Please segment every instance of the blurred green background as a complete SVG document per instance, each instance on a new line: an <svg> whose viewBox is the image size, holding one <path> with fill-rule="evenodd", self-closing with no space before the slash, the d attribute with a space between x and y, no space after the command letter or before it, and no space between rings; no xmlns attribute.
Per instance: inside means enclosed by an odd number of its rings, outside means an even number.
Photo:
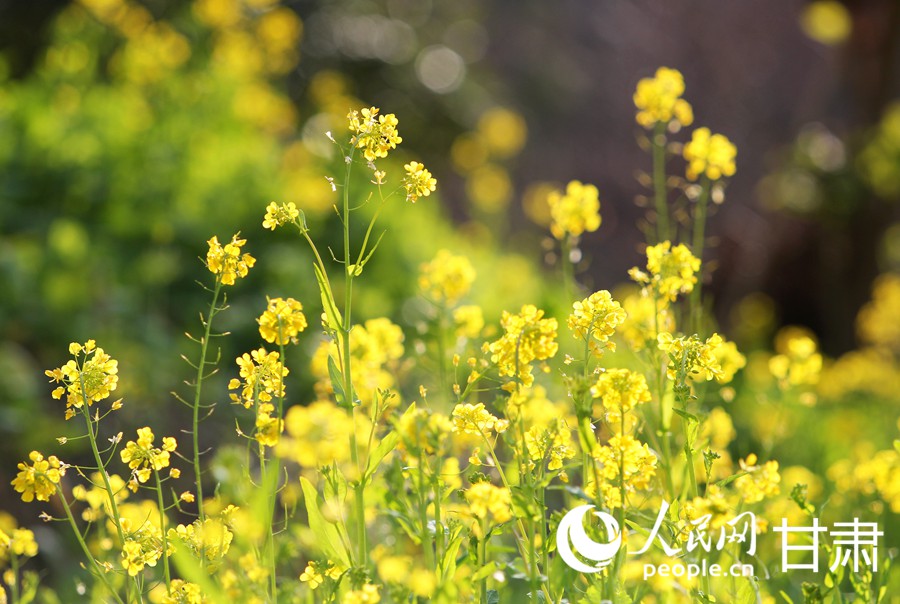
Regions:
<svg viewBox="0 0 900 604"><path fill-rule="evenodd" d="M65 362L67 342L94 338L119 361L124 410L113 420L130 430L149 421L181 427L186 416L170 396L192 372L178 358L193 351L183 332L196 332L209 296L194 282L210 279L201 262L207 238L241 232L259 266L229 292L231 308L219 326L234 333L222 350L223 381L232 373L233 357L257 344L254 322L268 295L298 297L314 318L321 310L306 249L287 233L265 234L260 223L268 201L292 201L305 210L315 234L338 242L332 192L326 178L342 163L323 133L342 130L347 109L375 105L398 116L404 143L389 169L413 159L423 161L439 181L439 192L413 207L392 206L385 221L390 230L357 305L360 319L386 315L410 324L415 270L441 246L471 256L481 275L475 296L491 320L527 301L559 308L558 257L546 234L546 191L573 178L598 185L604 225L584 242L580 281L590 287L613 288L640 259L649 161L630 101L635 84L662 64L683 71L698 124L727 135L738 147L738 171L711 220L714 313L744 349L770 349L777 326L795 324L810 327L832 359L858 348L856 314L869 298L875 275L900 269L900 105L900 4L892 0L804 1L502 0L363 0L357 1L175 0L0 0L0 376L0 490L5 508L17 509L8 486L17 460L67 431L42 371ZM882 385L897 382L896 343L889 345L880 387L837 390L841 403L802 421L845 422L847 404L867 410L857 429L886 448L897 433L898 392ZM226 404L203 434L211 446L233 434ZM311 349L294 354L296 402L303 402L311 384L304 371ZM831 460L851 454L848 438L836 431ZM209 397L226 402L222 384L212 385Z"/></svg>

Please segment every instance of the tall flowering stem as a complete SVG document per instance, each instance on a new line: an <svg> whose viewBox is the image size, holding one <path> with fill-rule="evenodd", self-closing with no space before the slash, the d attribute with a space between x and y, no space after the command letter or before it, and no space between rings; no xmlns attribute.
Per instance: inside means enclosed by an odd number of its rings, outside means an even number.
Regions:
<svg viewBox="0 0 900 604"><path fill-rule="evenodd" d="M108 580L104 571L92 554L82 536L81 530L78 526L64 493L59 485L56 485L57 493L62 504L69 524L84 554L90 562L94 572L101 581L115 601L119 604L125 604L115 589ZM114 502L114 498L111 497L109 501Z"/></svg>
<svg viewBox="0 0 900 604"><path fill-rule="evenodd" d="M217 313L225 308L217 306L222 287L221 277L217 276L213 290L213 296L208 315L205 319L201 317L204 328L204 334L200 342L201 348L200 359L196 366L197 370L196 380L194 384L194 398L192 406L192 429L193 463L196 485L196 495L199 517L202 523L205 519L204 500L202 482L202 468L200 462L199 431L199 413L201 406L201 399L202 387L205 376L205 369L207 365L208 346L211 335L211 328L213 319ZM206 557L201 556L201 563Z"/></svg>
<svg viewBox="0 0 900 604"><path fill-rule="evenodd" d="M666 124L658 121L651 134L653 180L654 195L657 223L657 242L665 241L670 239L669 216L665 167Z"/></svg>

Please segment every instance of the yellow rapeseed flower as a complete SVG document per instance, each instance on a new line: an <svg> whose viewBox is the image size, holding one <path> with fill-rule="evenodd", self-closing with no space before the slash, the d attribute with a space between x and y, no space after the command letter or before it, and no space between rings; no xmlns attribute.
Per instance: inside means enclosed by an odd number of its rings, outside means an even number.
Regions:
<svg viewBox="0 0 900 604"><path fill-rule="evenodd" d="M781 477L778 471L779 465L777 461L769 461L762 465L757 465L757 458L756 454L749 454L746 459L740 460L740 467L744 473L735 480L735 488L740 492L742 501L747 504L751 504L761 501L765 498L774 496L780 493L779 485Z"/></svg>
<svg viewBox="0 0 900 604"><path fill-rule="evenodd" d="M246 277L250 268L254 266L256 259L247 253L241 254L241 249L246 243L246 239L239 239L239 234L235 234L230 242L222 246L215 235L207 242L209 247L206 262L207 267L217 278L222 285L234 285L237 277Z"/></svg>
<svg viewBox="0 0 900 604"><path fill-rule="evenodd" d="M398 120L394 114L379 115L379 109L374 107L348 112L349 130L354 134L350 142L356 147L364 150L363 155L367 161L373 162L378 158L386 158L390 150L394 148L403 141L397 131Z"/></svg>
<svg viewBox="0 0 900 604"><path fill-rule="evenodd" d="M630 277L641 285L649 287L657 293L662 300L674 302L679 293L685 294L691 292L698 280L696 274L700 269L701 261L693 255L685 245L679 244L673 247L670 241L665 241L656 245L648 247L646 251L647 259L646 267L649 275L635 267L629 270Z"/></svg>
<svg viewBox="0 0 900 604"><path fill-rule="evenodd" d="M376 604L381 601L380 590L380 586L367 583L361 587L363 589L346 592L341 600L341 604Z"/></svg>
<svg viewBox="0 0 900 604"><path fill-rule="evenodd" d="M203 521L195 520L192 524L186 525L179 524L174 528L169 529L167 533L168 539L172 542L178 541L182 543L197 557L205 556L207 562L216 562L222 559L229 550L233 538L233 534L228 525L220 518L207 518Z"/></svg>
<svg viewBox="0 0 900 604"><path fill-rule="evenodd" d="M683 76L678 70L664 67L659 67L654 78L644 78L639 81L633 97L634 104L638 110L636 117L637 123L645 128L652 128L658 123L669 124L673 119L683 126L689 126L693 121L693 113L690 104L681 98L685 88Z"/></svg>
<svg viewBox="0 0 900 604"><path fill-rule="evenodd" d="M436 255L434 259L421 265L418 280L419 288L426 297L440 304L451 306L458 301L468 293L476 276L474 268L467 257L453 254L448 250L442 249Z"/></svg>
<svg viewBox="0 0 900 604"><path fill-rule="evenodd" d="M503 311L501 323L505 334L497 340L484 346L491 355L491 361L496 364L501 376L516 377L524 386L531 386L534 380L531 363L536 360L545 360L554 356L558 350L557 335L558 324L555 318L544 318L544 311L538 309L533 305L524 305L518 315Z"/></svg>
<svg viewBox="0 0 900 604"><path fill-rule="evenodd" d="M668 355L667 377L672 380L677 380L682 372L684 380L695 379L701 379L710 380L714 378L720 381L725 377L715 352L724 342L720 335L715 333L703 342L697 335L674 337L671 333L663 332L658 335L658 348Z"/></svg>
<svg viewBox="0 0 900 604"><path fill-rule="evenodd" d="M683 152L685 160L688 164L686 174L688 179L697 180L699 176L704 174L711 180L718 180L724 176L729 177L734 175L736 170L735 160L737 149L723 134L711 134L709 128L702 127L693 131L691 141L684 146Z"/></svg>
<svg viewBox="0 0 900 604"><path fill-rule="evenodd" d="M274 230L279 226L293 222L299 217L300 211L293 202L283 203L279 204L274 202L268 204L262 225L264 228Z"/></svg>
<svg viewBox="0 0 900 604"><path fill-rule="evenodd" d="M655 475L657 464L657 458L650 450L647 444L641 443L630 435L614 435L607 445L601 446L595 450L594 457L599 466L600 479L605 479L600 485L600 489L604 496L604 500L609 507L614 508L621 507L623 495L620 487L624 485L626 495L637 490L644 490L649 487Z"/></svg>
<svg viewBox="0 0 900 604"><path fill-rule="evenodd" d="M621 422L624 415L638 405L651 400L651 394L644 375L627 369L607 369L599 374L596 383L590 388L590 392L593 397L601 400L606 411L607 421L615 426Z"/></svg>
<svg viewBox="0 0 900 604"><path fill-rule="evenodd" d="M488 482L478 482L470 487L464 494L469 506L470 513L477 518L490 521L497 524L507 522L512 518L511 503L511 495L508 489L494 486Z"/></svg>
<svg viewBox="0 0 900 604"><path fill-rule="evenodd" d="M467 403L461 403L456 405L452 413L453 432L489 437L492 431L503 433L509 426L508 420L502 420L494 416L485 409L484 403L478 403L474 405Z"/></svg>
<svg viewBox="0 0 900 604"><path fill-rule="evenodd" d="M546 426L536 425L531 427L525 434L525 445L530 462L547 463L547 469L552 471L562 469L565 460L573 458L576 453L572 443L571 431L563 419L557 418Z"/></svg>
<svg viewBox="0 0 900 604"><path fill-rule="evenodd" d="M436 190L437 181L432 176L431 172L426 169L423 164L414 161L404 165L406 174L403 180L403 185L407 194L406 199L412 203L415 203L419 197L426 197Z"/></svg>
<svg viewBox="0 0 900 604"><path fill-rule="evenodd" d="M153 447L154 434L148 426L137 429L138 441L129 441L120 453L121 461L127 464L139 482L143 483L148 481L152 471L158 471L169 466L170 458L170 453L175 451L177 444L174 437L164 437L162 448Z"/></svg>
<svg viewBox="0 0 900 604"><path fill-rule="evenodd" d="M256 426L255 439L264 446L273 447L277 445L281 434L284 428L284 421L280 418L271 416L275 409L273 405L269 403L263 403L259 405L255 426Z"/></svg>
<svg viewBox="0 0 900 604"><path fill-rule="evenodd" d="M619 303L615 301L607 290L602 290L592 294L586 299L573 303L573 312L568 316L567 325L572 332L574 337L587 342L591 351L596 355L600 356L605 348L615 351L615 344L610 339L618 326L625 320L626 314Z"/></svg>
<svg viewBox="0 0 900 604"><path fill-rule="evenodd" d="M53 389L52 396L56 400L66 393L66 419L73 417L77 409L81 409L86 401L88 406L105 399L116 389L118 381L118 362L110 357L102 348L96 347L95 340L88 340L84 345L74 342L69 345L69 350L74 358L61 367L44 372L54 382L64 384ZM119 400L112 405L114 409L122 407Z"/></svg>
<svg viewBox="0 0 900 604"><path fill-rule="evenodd" d="M264 348L260 348L235 359L240 369L240 379L235 378L231 379L228 386L230 390L240 390L240 395L231 392L230 397L234 403L242 404L246 408L250 408L256 402L269 402L275 397L283 397L285 393L284 378L289 374L289 370L280 362L280 356L278 352L267 352Z"/></svg>
<svg viewBox="0 0 900 604"><path fill-rule="evenodd" d="M260 335L265 341L281 345L289 343L296 343L296 335L307 328L307 320L302 311L303 307L300 302L292 298L267 298L267 308L257 320Z"/></svg>
<svg viewBox="0 0 900 604"><path fill-rule="evenodd" d="M801 328L787 327L782 329L776 337L776 349L778 353L769 360L769 370L783 388L788 388L792 386L813 386L818 383L822 369L823 361L822 355L818 351L817 342L810 332Z"/></svg>
<svg viewBox="0 0 900 604"><path fill-rule="evenodd" d="M31 530L23 528L15 528L7 536L0 529L0 548L4 547L13 554L19 557L33 557L37 555L38 551L38 545L35 539L34 534Z"/></svg>
<svg viewBox="0 0 900 604"><path fill-rule="evenodd" d="M454 309L452 314L457 336L466 338L471 340L479 337L485 325L483 311L480 306L474 305L464 305Z"/></svg>
<svg viewBox="0 0 900 604"><path fill-rule="evenodd" d="M878 277L874 282L871 301L864 305L857 317L856 326L860 339L866 343L895 350L900 350L900 274L894 273L887 273Z"/></svg>
<svg viewBox="0 0 900 604"><path fill-rule="evenodd" d="M36 499L40 501L49 501L49 497L56 492L56 487L68 466L59 461L57 457L52 455L45 459L42 454L34 450L28 455L32 465L23 462L18 464L19 473L11 483L15 490L20 493L23 501L30 502Z"/></svg>
<svg viewBox="0 0 900 604"><path fill-rule="evenodd" d="M209 600L204 596L199 585L179 579L173 579L170 586L170 593L164 595L160 601L161 604L208 604Z"/></svg>
<svg viewBox="0 0 900 604"><path fill-rule="evenodd" d="M566 187L565 193L558 191L552 191L547 198L550 208L551 220L550 229L556 239L561 240L568 236L578 237L585 232L593 232L597 230L601 223L599 196L596 186L573 180Z"/></svg>

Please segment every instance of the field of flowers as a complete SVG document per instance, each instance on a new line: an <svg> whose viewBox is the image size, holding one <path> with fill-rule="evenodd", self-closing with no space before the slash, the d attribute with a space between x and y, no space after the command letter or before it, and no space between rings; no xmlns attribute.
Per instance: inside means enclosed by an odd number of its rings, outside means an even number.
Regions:
<svg viewBox="0 0 900 604"><path fill-rule="evenodd" d="M893 568L900 527L900 273L886 270L857 316L858 349L828 360L809 328L779 324L770 298L752 293L734 307L734 333L722 333L712 312L709 226L738 167L738 150L726 135L698 126L683 74L667 66L640 77L632 96L641 149L646 150L646 236L639 263L613 283L588 286L586 243L605 227L603 185L574 180L545 190L531 210L546 217L545 250L557 262L544 273L453 228L440 211L441 179L421 162L401 114L354 100L335 77L312 88L322 117L304 125L304 144L278 141L296 120L291 104L268 84L295 65L300 22L271 2L245 2L252 21L217 11L228 3L197 2L194 14L214 38L208 61L222 69L199 83L181 69L192 57L182 34L132 2L83 0L62 12L39 82L0 89L0 119L17 126L0 133L0 159L12 166L15 148L40 156L37 133L64 130L77 150L56 149L44 159L73 184L70 205L96 192L90 153L138 158L142 117L168 94L191 104L194 118L208 112L197 91L234 102L238 115L192 123L183 113L160 117L163 148L217 142L236 174L202 170L205 159L182 173L204 195L224 194L221 210L209 217L174 198L155 205L127 176L135 165L109 177L116 197L143 200L143 222L157 243L178 241L161 253L139 248L135 217L102 207L114 227L94 248L78 222L56 219L50 239L64 271L44 273L44 295L58 305L51 329L72 343L55 349L42 391L2 403L11 410L44 401L57 417L38 420L11 440L18 464L0 489L0 603L113 602L124 603L599 603L900 603L900 577ZM102 317L117 303L100 304L65 258L88 265L121 246L135 267L161 270L133 291L162 289L186 278L206 298L202 308L174 298L186 332L167 354L135 352L128 329L109 330ZM898 172L896 111L889 113L862 155L866 172L885 188ZM123 39L104 86L80 87L95 46L112 29ZM498 110L482 123L483 140L519 131L516 113ZM29 259L27 246L10 240L10 276ZM254 205L241 198L256 182L270 199ZM6 304L14 309L25 286L11 277ZM159 165L158 194L167 194L166 173L181 168ZM97 309L92 319L66 324L85 305ZM53 104L62 113L42 116L31 104ZM261 157L281 153L276 172ZM25 177L9 169L6 179L20 185Z"/></svg>

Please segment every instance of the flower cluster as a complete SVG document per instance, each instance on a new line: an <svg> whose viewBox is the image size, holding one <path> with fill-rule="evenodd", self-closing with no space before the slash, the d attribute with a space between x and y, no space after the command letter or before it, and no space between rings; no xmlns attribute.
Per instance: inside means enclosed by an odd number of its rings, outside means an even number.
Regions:
<svg viewBox="0 0 900 604"><path fill-rule="evenodd" d="M116 389L118 382L118 362L110 357L102 348L96 347L95 340L88 340L85 344L71 343L68 350L74 358L61 367L44 372L54 382L63 384L53 390L52 397L58 400L66 393L66 420L74 416L77 409L81 409L86 402L88 406L107 398ZM113 408L117 409L121 407L121 399L113 403Z"/></svg>
<svg viewBox="0 0 900 604"><path fill-rule="evenodd" d="M472 515L481 520L489 520L496 524L507 522L512 518L511 507L511 495L508 489L494 486L488 482L478 482L465 491L465 497Z"/></svg>
<svg viewBox="0 0 900 604"><path fill-rule="evenodd" d="M534 380L531 363L536 360L545 360L554 356L558 350L557 335L558 324L555 318L544 318L544 311L538 309L533 305L524 305L518 315L504 311L501 318L501 324L505 334L499 339L486 345L486 349L491 355L491 361L497 365L501 376L515 377L525 386L530 386Z"/></svg>
<svg viewBox="0 0 900 604"><path fill-rule="evenodd" d="M306 329L307 323L302 304L293 298L267 298L267 308L257 320L260 336L267 342L282 345L290 343L296 343L296 335Z"/></svg>
<svg viewBox="0 0 900 604"><path fill-rule="evenodd" d="M272 201L266 208L266 211L262 225L263 227L274 231L276 228L285 224L292 223L299 217L300 211L293 202L283 203L279 204Z"/></svg>
<svg viewBox="0 0 900 604"><path fill-rule="evenodd" d="M284 422L281 418L271 416L276 408L270 403L260 403L258 410L255 425L256 428L255 435L256 440L263 446L273 447L277 445L281 434L284 428Z"/></svg>
<svg viewBox="0 0 900 604"><path fill-rule="evenodd" d="M567 236L578 237L585 232L593 232L597 230L601 223L599 196L597 187L591 184L584 184L576 180L567 183L565 193L555 190L550 193L547 199L550 209L551 220L550 229L556 239L561 240Z"/></svg>
<svg viewBox="0 0 900 604"><path fill-rule="evenodd" d="M170 593L163 595L160 604L209 604L209 599L203 595L202 589L199 585L185 581L181 579L173 579L170 588Z"/></svg>
<svg viewBox="0 0 900 604"><path fill-rule="evenodd" d="M403 141L397 131L398 120L394 114L379 115L379 109L374 107L348 112L349 129L354 135L351 140L351 144L362 150L366 161L373 162L378 158L386 158L390 150L394 148Z"/></svg>
<svg viewBox="0 0 900 604"><path fill-rule="evenodd" d="M234 285L237 277L242 278L247 276L249 269L253 267L256 261L254 257L246 253L242 254L241 249L246 243L246 239L240 239L239 234L235 234L230 242L222 246L215 235L207 242L209 247L206 260L207 268L217 277L217 281L224 285Z"/></svg>
<svg viewBox="0 0 900 604"><path fill-rule="evenodd" d="M693 112L690 104L680 97L686 88L682 74L677 70L660 66L653 78L644 78L639 81L633 97L633 101L637 109L636 120L638 124L646 128L652 128L658 123L667 124L674 119L682 126L689 126L693 121Z"/></svg>
<svg viewBox="0 0 900 604"><path fill-rule="evenodd" d="M427 197L436 190L437 180L433 178L431 172L425 168L423 164L414 161L404 165L406 174L403 180L403 185L406 191L406 199L414 204L421 197Z"/></svg>
<svg viewBox="0 0 900 604"><path fill-rule="evenodd" d="M138 441L129 441L120 453L121 460L128 465L140 483L146 482L150 477L152 471L158 471L170 465L170 453L175 451L177 444L174 437L163 437L161 449L153 446L154 435L149 426L137 429Z"/></svg>
<svg viewBox="0 0 900 604"><path fill-rule="evenodd" d="M690 379L720 380L723 376L722 369L714 352L723 344L723 339L716 333L704 341L695 335L675 337L670 332L663 332L658 335L658 348L668 355L667 377L677 382L681 382Z"/></svg>
<svg viewBox="0 0 900 604"><path fill-rule="evenodd" d="M1 565L9 552L16 556L28 558L36 556L38 552L38 545L35 539L34 534L31 530L17 527L11 530L8 534L0 527L0 563Z"/></svg>
<svg viewBox="0 0 900 604"><path fill-rule="evenodd" d="M585 341L594 354L600 356L605 348L615 351L615 344L610 339L614 333L617 326L623 323L626 318L626 314L619 303L613 299L610 293L605 290L601 290L580 301L576 301L573 305L573 312L568 316L567 325L572 332L574 337Z"/></svg>
<svg viewBox="0 0 900 604"><path fill-rule="evenodd" d="M691 141L684 146L683 154L688 165L686 174L688 179L695 180L703 174L711 180L718 180L724 176L729 177L734 175L736 170L735 162L736 148L723 134L712 134L708 128L703 127L693 131Z"/></svg>
<svg viewBox="0 0 900 604"><path fill-rule="evenodd" d="M418 280L419 288L425 296L437 303L449 306L454 304L468 293L476 276L475 270L467 257L453 254L445 249L441 249L436 255L434 259L421 265Z"/></svg>
<svg viewBox="0 0 900 604"><path fill-rule="evenodd" d="M577 452L572 444L571 432L563 419L557 418L545 426L539 425L532 426L525 434L524 442L530 461L540 464L547 462L547 469L552 471L562 469L565 460L573 458ZM568 480L563 473L562 477L564 481Z"/></svg>
<svg viewBox="0 0 900 604"><path fill-rule="evenodd" d="M466 403L457 404L452 413L453 428L454 432L488 437L492 432L501 433L507 430L510 421L499 419L487 411L483 403L478 403L474 405Z"/></svg>
<svg viewBox="0 0 900 604"><path fill-rule="evenodd" d="M599 447L594 453L595 461L600 465L599 472L601 480L599 488L607 505L611 508L623 507L625 498L628 493L649 488L656 472L657 459L646 444L642 444L632 435L614 435L607 445Z"/></svg>
<svg viewBox="0 0 900 604"><path fill-rule="evenodd" d="M769 370L783 388L794 386L812 386L818 383L822 368L823 360L814 337L803 329L786 328L781 331L776 339L776 349L778 353L769 359Z"/></svg>
<svg viewBox="0 0 900 604"><path fill-rule="evenodd" d="M299 578L301 582L308 583L310 589L314 590L323 584L327 578L336 582L345 571L328 559L327 563L323 563L315 561L310 561L302 573Z"/></svg>
<svg viewBox="0 0 900 604"><path fill-rule="evenodd" d="M49 501L50 496L56 493L57 487L68 466L60 461L57 457L52 455L45 459L43 455L35 450L28 455L32 465L22 462L18 464L19 472L11 483L15 490L20 493L23 501L30 502L36 499L40 501Z"/></svg>
<svg viewBox="0 0 900 604"><path fill-rule="evenodd" d="M346 592L341 600L341 604L376 604L381 601L380 590L380 586L367 583L360 589Z"/></svg>
<svg viewBox="0 0 900 604"><path fill-rule="evenodd" d="M195 556L203 555L207 562L215 563L221 560L228 552L234 536L226 522L219 518L207 518L203 520L195 520L192 524L186 525L180 524L168 531L168 537L170 541L183 543ZM232 506L229 511L234 510Z"/></svg>
<svg viewBox="0 0 900 604"><path fill-rule="evenodd" d="M590 387L590 392L593 397L601 400L606 412L606 419L612 425L616 425L622 422L624 415L640 404L651 401L651 394L644 375L627 369L607 369L599 374L596 383Z"/></svg>
<svg viewBox="0 0 900 604"><path fill-rule="evenodd" d="M762 465L757 465L757 457L754 453L739 462L743 473L735 481L735 487L740 492L743 503L750 504L761 501L765 498L778 495L780 491L779 485L781 478L778 470L779 466L778 461L769 461Z"/></svg>
<svg viewBox="0 0 900 604"><path fill-rule="evenodd" d="M678 244L673 247L670 241L665 241L656 245L648 247L646 251L647 259L646 268L650 275L636 268L630 269L629 274L637 283L649 287L655 291L663 301L674 302L679 293L690 293L697 282L696 274L700 269L701 263L684 244Z"/></svg>
<svg viewBox="0 0 900 604"><path fill-rule="evenodd" d="M240 395L231 392L230 397L234 403L242 404L246 408L250 408L256 402L269 402L275 397L283 397L285 392L284 379L290 372L280 361L280 356L278 352L267 352L262 347L235 359L239 369L240 379L232 378L227 386L231 390L240 390Z"/></svg>

